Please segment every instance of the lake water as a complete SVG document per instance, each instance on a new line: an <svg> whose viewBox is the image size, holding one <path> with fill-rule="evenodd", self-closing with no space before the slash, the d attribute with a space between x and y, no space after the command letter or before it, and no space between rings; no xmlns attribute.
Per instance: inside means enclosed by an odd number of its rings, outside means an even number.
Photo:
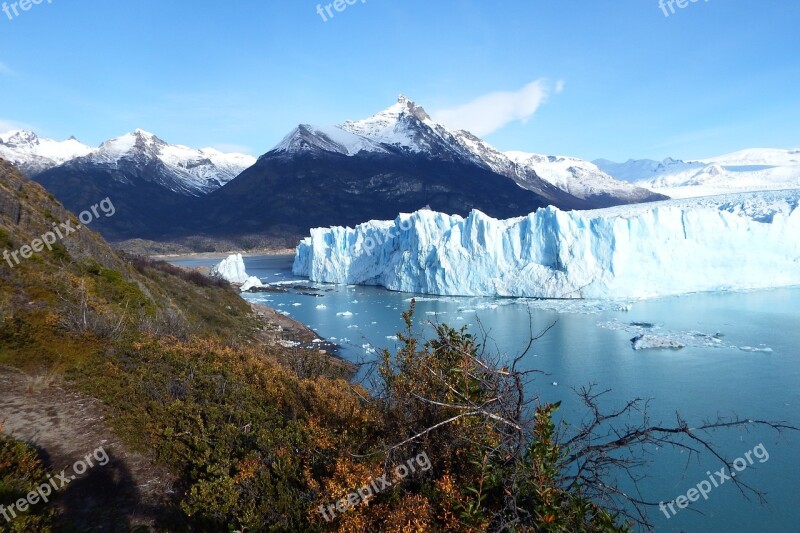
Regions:
<svg viewBox="0 0 800 533"><path fill-rule="evenodd" d="M800 287L756 292L698 294L647 301L606 304L599 302L548 302L491 298L417 297L417 320L438 320L456 326L467 325L477 334L479 322L489 334L491 348L510 357L526 346L529 332L529 309L536 332L556 323L527 356L524 366L541 370L549 375L538 378L530 392L548 401L564 400L560 415L567 420L580 420L584 413L572 389L595 383L598 391L610 390L602 404L611 410L634 398L650 399L651 424L676 425L676 411L692 426L716 415L782 421L800 427ZM732 461L763 444L751 465L737 478L767 493L767 506L745 499L733 483L724 483L690 506L668 519L656 508L649 513L659 532L800 531L800 434L777 435L773 430L734 428L714 433L712 438ZM372 349L396 346L392 336L402 328L401 313L414 295L371 287L310 284L322 290L321 297L278 293L245 294L246 299L276 308L316 330L323 337L343 346L342 356L356 361L373 355ZM687 461L687 454L669 449L651 447L647 450L653 462L639 486L645 500L670 502L702 482L721 467L706 453L698 460ZM248 273L270 283L301 280L291 274L292 256L258 256L245 258ZM632 350L631 338L643 332L687 345L681 350ZM211 265L218 261L174 261L185 266ZM762 448L770 454L768 460L759 460Z"/></svg>

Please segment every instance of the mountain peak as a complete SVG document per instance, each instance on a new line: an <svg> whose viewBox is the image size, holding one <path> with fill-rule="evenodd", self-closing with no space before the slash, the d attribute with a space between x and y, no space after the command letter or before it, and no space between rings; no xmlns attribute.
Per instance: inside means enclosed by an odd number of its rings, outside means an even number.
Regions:
<svg viewBox="0 0 800 533"><path fill-rule="evenodd" d="M166 145L167 143L162 140L154 134L142 129L138 128L134 130L133 135L137 142L138 143L142 143L145 145L153 144L158 145Z"/></svg>
<svg viewBox="0 0 800 533"><path fill-rule="evenodd" d="M4 144L10 146L18 146L38 144L39 138L35 132L27 130L13 130L0 135L0 144Z"/></svg>
<svg viewBox="0 0 800 533"><path fill-rule="evenodd" d="M423 108L407 97L401 94L398 98L396 103L374 115L363 120L347 121L338 127L344 131L392 145L409 145L409 140L418 137L416 131L420 127L414 124L415 121L423 124L429 128L437 126ZM411 142L412 147L417 143Z"/></svg>
<svg viewBox="0 0 800 533"><path fill-rule="evenodd" d="M406 96L401 94L398 98L396 105L400 106L401 112L406 111L421 121L431 121L431 117L427 113L423 107L417 104Z"/></svg>

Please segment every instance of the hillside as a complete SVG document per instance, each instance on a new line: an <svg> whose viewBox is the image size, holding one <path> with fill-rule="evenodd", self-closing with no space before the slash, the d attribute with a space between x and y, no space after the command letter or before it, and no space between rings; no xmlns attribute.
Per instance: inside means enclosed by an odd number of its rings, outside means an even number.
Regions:
<svg viewBox="0 0 800 533"><path fill-rule="evenodd" d="M12 259L0 268L0 513L20 512L0 521L3 531L359 531L366 528L383 531L492 531L515 515L526 517L521 531L531 530L543 515L552 530L622 531L615 518L555 476L553 458L561 454L556 444L541 446L553 438L551 416L557 406L544 406L524 422L505 406L519 405L523 375L479 360L479 347L471 336L439 324L433 342L418 341L413 330L413 307L405 316L404 349L379 357L373 394L349 380L352 368L322 352L280 346L281 336L314 334L267 309L253 309L227 285L167 264L116 253L98 235L83 227L44 249L37 239L58 224L77 226L77 220L40 187L0 161L0 245ZM68 477L45 504L32 491L60 475ZM494 421L500 417L525 430L512 435ZM482 407L467 418L454 401ZM365 484L381 478L390 482L366 493ZM88 471L77 466L93 456L96 462ZM505 497L514 490L514 503Z"/></svg>
<svg viewBox="0 0 800 533"><path fill-rule="evenodd" d="M92 471L65 490L55 505L55 528L126 528L140 524L181 529L188 519L167 487L191 483L185 476L186 460L167 451L178 443L163 434L179 426L180 411L174 402L181 398L198 402L183 415L203 416L201 401L209 392L199 387L220 380L240 381L243 376L224 378L229 371L203 370L203 363L219 367L230 358L248 368L263 365L277 373L273 378L292 382L292 367L333 376L349 372L343 364L315 353L280 348L276 340L296 326L295 335L302 335L303 326L287 324L288 318L253 309L226 284L165 264L117 254L96 234L84 227L26 260L0 264L0 402L0 430L37 445L46 465L56 472L102 443L113 459L102 475ZM76 228L78 220L57 203L49 193L0 160L0 246L7 251L19 250L62 222ZM3 437L0 437L0 504L7 503L3 475ZM195 373L199 389L181 380ZM234 357L229 347L242 345ZM263 396L256 404L275 402Z"/></svg>

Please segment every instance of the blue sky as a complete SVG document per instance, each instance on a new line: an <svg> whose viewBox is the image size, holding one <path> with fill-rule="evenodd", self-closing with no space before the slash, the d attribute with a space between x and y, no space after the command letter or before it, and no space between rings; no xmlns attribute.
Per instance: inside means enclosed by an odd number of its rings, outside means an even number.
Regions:
<svg viewBox="0 0 800 533"><path fill-rule="evenodd" d="M166 1L45 0L11 19L0 10L0 130L23 126L58 140L73 135L91 145L140 127L174 143L244 150L256 155L266 152L298 123L331 124L367 116L390 105L401 92L421 104L438 119L474 128L499 149L613 159L711 156L748 147L800 148L800 4L794 0L700 0L665 16L656 0L506 0L500 1L360 0L324 22L312 0Z"/></svg>

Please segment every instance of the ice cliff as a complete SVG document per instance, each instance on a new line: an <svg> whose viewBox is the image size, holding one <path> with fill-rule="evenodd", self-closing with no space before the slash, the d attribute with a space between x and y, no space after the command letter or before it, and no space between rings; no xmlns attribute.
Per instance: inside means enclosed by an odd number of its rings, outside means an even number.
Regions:
<svg viewBox="0 0 800 533"><path fill-rule="evenodd" d="M297 248L293 271L314 281L344 284L379 285L391 290L442 295L516 296L550 298L646 298L695 292L800 285L800 190L740 194L632 205L592 211L564 212L550 206L520 219L498 220L474 210L466 219L425 210L399 216L395 221L371 221L352 228L316 228Z"/></svg>
<svg viewBox="0 0 800 533"><path fill-rule="evenodd" d="M245 269L243 258L241 254L235 254L229 256L211 269L211 276L223 279L233 283L237 283L241 284L247 282L249 277Z"/></svg>

